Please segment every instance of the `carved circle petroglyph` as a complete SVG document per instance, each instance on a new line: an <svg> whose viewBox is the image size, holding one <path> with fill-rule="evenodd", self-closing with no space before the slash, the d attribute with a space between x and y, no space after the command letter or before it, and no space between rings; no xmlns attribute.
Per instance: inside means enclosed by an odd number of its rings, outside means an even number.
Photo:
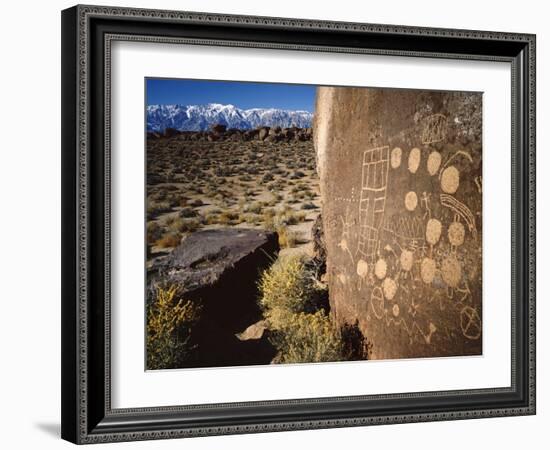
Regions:
<svg viewBox="0 0 550 450"><path fill-rule="evenodd" d="M439 241L441 234L442 230L442 226L441 222L437 219L432 218L428 220L426 227L426 241L431 245L435 245Z"/></svg>
<svg viewBox="0 0 550 450"><path fill-rule="evenodd" d="M381 258L380 260L379 258L375 265L374 271L377 278L381 280L385 278L386 277L387 269L387 264L385 260Z"/></svg>
<svg viewBox="0 0 550 450"><path fill-rule="evenodd" d="M411 191L406 194L405 199L405 206L408 211L412 211L416 209L418 203L418 199L416 193L412 191Z"/></svg>
<svg viewBox="0 0 550 450"><path fill-rule="evenodd" d="M441 178L441 187L444 192L448 194L454 194L457 190L459 186L460 178L460 174L458 170L455 166L449 166L442 171Z"/></svg>
<svg viewBox="0 0 550 450"><path fill-rule="evenodd" d="M356 267L357 274L359 277L364 278L368 275L369 269L368 263L362 259L360 259L357 264L357 269Z"/></svg>
<svg viewBox="0 0 550 450"><path fill-rule="evenodd" d="M469 306L465 306L461 311L460 316L461 328L464 336L469 339L474 340L479 338L481 334L481 319L479 315L475 309Z"/></svg>
<svg viewBox="0 0 550 450"><path fill-rule="evenodd" d="M410 271L412 269L413 263L413 252L405 249L401 253L400 258L400 262L402 269L406 271Z"/></svg>
<svg viewBox="0 0 550 450"><path fill-rule="evenodd" d="M421 154L420 149L416 148L413 148L410 152L408 162L408 169L411 173L415 174L418 169L420 164Z"/></svg>
<svg viewBox="0 0 550 450"><path fill-rule="evenodd" d="M397 292L397 285L395 281L391 278L387 277L384 281L382 285L384 296L386 299L391 300L394 298Z"/></svg>
<svg viewBox="0 0 550 450"><path fill-rule="evenodd" d="M460 222L452 222L448 229L448 238L451 245L455 246L459 246L463 244L465 236L465 230L464 225Z"/></svg>
<svg viewBox="0 0 550 450"><path fill-rule="evenodd" d="M458 286L460 282L462 274L460 264L456 258L456 257L451 255L445 258L442 263L441 268L441 274L444 282L449 286L454 288Z"/></svg>
<svg viewBox="0 0 550 450"><path fill-rule="evenodd" d="M427 284L431 284L435 276L436 270L436 264L434 260L427 257L422 260L421 265L421 277L423 282Z"/></svg>
<svg viewBox="0 0 550 450"><path fill-rule="evenodd" d="M432 176L436 174L441 164L441 154L436 151L432 151L428 157L427 163L427 167L428 173Z"/></svg>
<svg viewBox="0 0 550 450"><path fill-rule="evenodd" d="M401 164L402 155L402 151L400 147L396 147L392 150L390 159L391 167L394 169L398 168Z"/></svg>
<svg viewBox="0 0 550 450"><path fill-rule="evenodd" d="M394 304L392 308L392 312L395 317L397 317L398 316L400 311L399 310L399 306L396 304Z"/></svg>

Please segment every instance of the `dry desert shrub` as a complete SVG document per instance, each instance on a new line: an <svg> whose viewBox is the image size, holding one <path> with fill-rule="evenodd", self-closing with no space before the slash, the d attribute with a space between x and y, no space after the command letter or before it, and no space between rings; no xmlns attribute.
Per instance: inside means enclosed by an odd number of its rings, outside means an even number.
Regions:
<svg viewBox="0 0 550 450"><path fill-rule="evenodd" d="M163 228L156 222L148 222L147 225L147 243L152 244L162 237L163 232Z"/></svg>
<svg viewBox="0 0 550 450"><path fill-rule="evenodd" d="M287 226L281 225L276 228L278 235L278 241L280 246L284 248L291 248L296 246L298 240L297 237L297 233L291 230Z"/></svg>
<svg viewBox="0 0 550 450"><path fill-rule="evenodd" d="M181 367L190 356L195 347L192 343L192 332L193 326L198 320L200 316L201 306L193 302L178 298L176 286L172 286L166 289L158 288L156 298L148 310L147 319L147 369L161 369Z"/></svg>
<svg viewBox="0 0 550 450"><path fill-rule="evenodd" d="M346 359L343 353L343 346L339 331L324 312L320 310L312 314L301 313L289 315L286 322L274 336L273 341L280 352L279 357L281 363L305 363L318 362L341 361Z"/></svg>
<svg viewBox="0 0 550 450"><path fill-rule="evenodd" d="M156 245L162 248L171 248L175 247L180 244L182 237L181 233L177 232L168 232L159 239L156 241Z"/></svg>
<svg viewBox="0 0 550 450"><path fill-rule="evenodd" d="M334 326L329 317L319 306L319 297L324 289L316 282L315 274L302 257L293 256L279 258L269 269L263 272L259 285L261 294L259 302L271 332L270 339L279 352L278 361L285 363L336 361L344 359L343 346L340 331Z"/></svg>
<svg viewBox="0 0 550 450"><path fill-rule="evenodd" d="M171 206L170 202L166 201L159 201L149 200L147 204L147 218L150 219L155 217L162 213L167 212L171 210Z"/></svg>
<svg viewBox="0 0 550 450"><path fill-rule="evenodd" d="M198 219L192 218L193 219L174 218L169 225L169 230L176 233L188 233L196 231L200 227L201 223Z"/></svg>

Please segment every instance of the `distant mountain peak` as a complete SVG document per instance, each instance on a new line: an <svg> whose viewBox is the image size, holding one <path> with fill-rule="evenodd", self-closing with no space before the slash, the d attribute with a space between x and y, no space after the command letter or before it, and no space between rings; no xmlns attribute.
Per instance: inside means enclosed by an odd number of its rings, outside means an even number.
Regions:
<svg viewBox="0 0 550 450"><path fill-rule="evenodd" d="M148 105L147 110L147 131L154 131L161 132L168 128L174 128L181 131L203 131L209 129L212 125L221 124L225 125L229 128L250 129L262 126L298 127L303 128L311 127L313 116L311 112L300 110L288 110L272 108L261 108L241 109L231 104L210 103L202 105L181 105L177 104L163 105Z"/></svg>

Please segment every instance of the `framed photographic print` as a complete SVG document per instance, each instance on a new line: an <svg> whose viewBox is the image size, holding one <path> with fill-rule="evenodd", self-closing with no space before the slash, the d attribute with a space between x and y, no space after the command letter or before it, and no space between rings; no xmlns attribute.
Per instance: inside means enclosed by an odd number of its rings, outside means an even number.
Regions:
<svg viewBox="0 0 550 450"><path fill-rule="evenodd" d="M534 35L88 6L76 6L62 12L62 184L63 188L62 349L62 437L76 443L87 443L535 414L535 39Z"/></svg>

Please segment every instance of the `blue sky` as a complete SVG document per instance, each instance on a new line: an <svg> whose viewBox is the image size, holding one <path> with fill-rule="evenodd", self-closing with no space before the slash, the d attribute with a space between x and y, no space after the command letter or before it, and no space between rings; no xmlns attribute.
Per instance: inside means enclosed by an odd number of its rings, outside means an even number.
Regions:
<svg viewBox="0 0 550 450"><path fill-rule="evenodd" d="M304 110L313 112L316 85L294 85L290 84L214 81L194 80L146 78L146 86L147 104L179 104L188 105L214 103L232 104L242 109L256 108L276 108L294 110Z"/></svg>

